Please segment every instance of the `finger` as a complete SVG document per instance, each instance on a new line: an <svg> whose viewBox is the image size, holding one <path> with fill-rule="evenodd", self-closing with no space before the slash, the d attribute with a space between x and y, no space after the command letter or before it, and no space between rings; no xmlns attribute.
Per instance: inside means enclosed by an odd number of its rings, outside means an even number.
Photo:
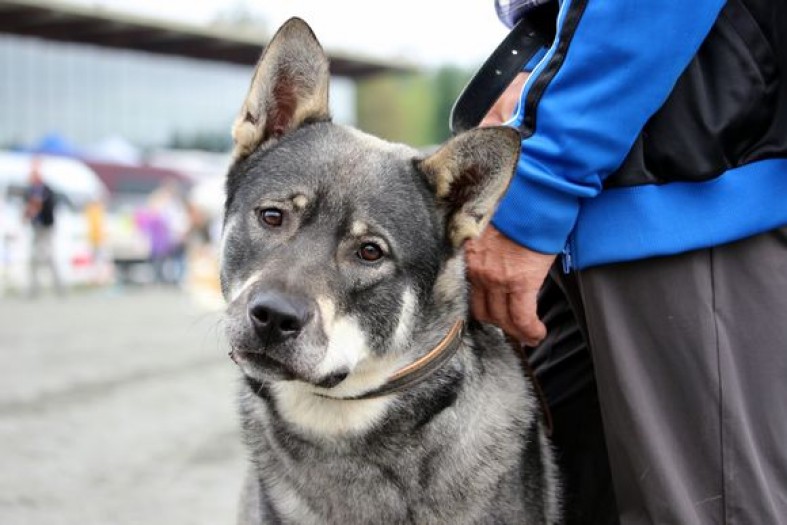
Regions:
<svg viewBox="0 0 787 525"><path fill-rule="evenodd" d="M514 324L509 309L508 293L502 288L489 291L486 296L486 306L491 318L491 322L499 327L507 334L520 340L523 335Z"/></svg>
<svg viewBox="0 0 787 525"><path fill-rule="evenodd" d="M513 293L508 295L508 307L511 317L511 323L515 326L515 330L521 335L521 341L530 346L535 346L543 340L546 336L546 327L537 316L537 293L524 292L526 293Z"/></svg>

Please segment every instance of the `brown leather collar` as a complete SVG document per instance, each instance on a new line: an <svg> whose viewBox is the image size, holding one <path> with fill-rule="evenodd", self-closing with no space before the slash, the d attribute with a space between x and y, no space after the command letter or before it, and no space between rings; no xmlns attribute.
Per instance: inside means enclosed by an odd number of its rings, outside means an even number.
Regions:
<svg viewBox="0 0 787 525"><path fill-rule="evenodd" d="M435 348L423 356L392 374L384 384L379 387L365 393L354 396L342 397L336 397L317 394L323 397L339 400L362 400L380 397L407 389L423 381L454 356L460 346L464 333L464 319L458 319L446 335Z"/></svg>

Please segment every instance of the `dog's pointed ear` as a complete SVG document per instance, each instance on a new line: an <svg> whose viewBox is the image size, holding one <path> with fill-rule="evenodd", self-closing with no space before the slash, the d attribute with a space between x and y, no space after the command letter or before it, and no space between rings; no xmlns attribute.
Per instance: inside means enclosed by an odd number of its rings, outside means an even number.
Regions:
<svg viewBox="0 0 787 525"><path fill-rule="evenodd" d="M329 120L328 88L330 79L328 59L308 24L299 18L291 18L280 27L258 61L247 96L233 125L232 134L234 142L234 158L238 159L247 156L260 146L278 138L295 129L308 120Z"/></svg>
<svg viewBox="0 0 787 525"><path fill-rule="evenodd" d="M458 135L442 146L435 153L419 162L418 166L434 189L438 203L447 212L447 235L454 246L458 248L465 240L477 237L492 217L497 203L507 188L517 164L520 148L520 134L512 128L500 126L474 129Z"/></svg>

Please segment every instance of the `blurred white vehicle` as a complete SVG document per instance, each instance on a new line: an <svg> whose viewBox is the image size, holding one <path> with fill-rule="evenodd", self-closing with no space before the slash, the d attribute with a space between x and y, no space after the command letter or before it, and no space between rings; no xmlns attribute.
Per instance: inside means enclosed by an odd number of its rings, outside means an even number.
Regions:
<svg viewBox="0 0 787 525"><path fill-rule="evenodd" d="M85 205L94 200L106 198L107 190L94 171L78 160L44 155L36 155L41 161L40 167L43 178L57 195L55 234L55 261L64 283L70 285L91 283L99 280L107 271L95 258L89 238L87 218L83 212ZM24 197L29 178L32 154L0 151L0 290L27 290L29 278L29 260L32 234L30 227L23 218Z"/></svg>

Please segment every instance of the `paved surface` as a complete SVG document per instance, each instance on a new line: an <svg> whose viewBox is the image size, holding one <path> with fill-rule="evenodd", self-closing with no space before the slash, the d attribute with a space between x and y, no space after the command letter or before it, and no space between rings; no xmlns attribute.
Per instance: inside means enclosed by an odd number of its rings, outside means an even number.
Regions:
<svg viewBox="0 0 787 525"><path fill-rule="evenodd" d="M49 524L188 525L233 523L244 466L234 406L236 371L226 354L218 315L201 310L185 295L172 290L134 290L123 293L99 292L33 301L0 298L0 525Z"/></svg>

